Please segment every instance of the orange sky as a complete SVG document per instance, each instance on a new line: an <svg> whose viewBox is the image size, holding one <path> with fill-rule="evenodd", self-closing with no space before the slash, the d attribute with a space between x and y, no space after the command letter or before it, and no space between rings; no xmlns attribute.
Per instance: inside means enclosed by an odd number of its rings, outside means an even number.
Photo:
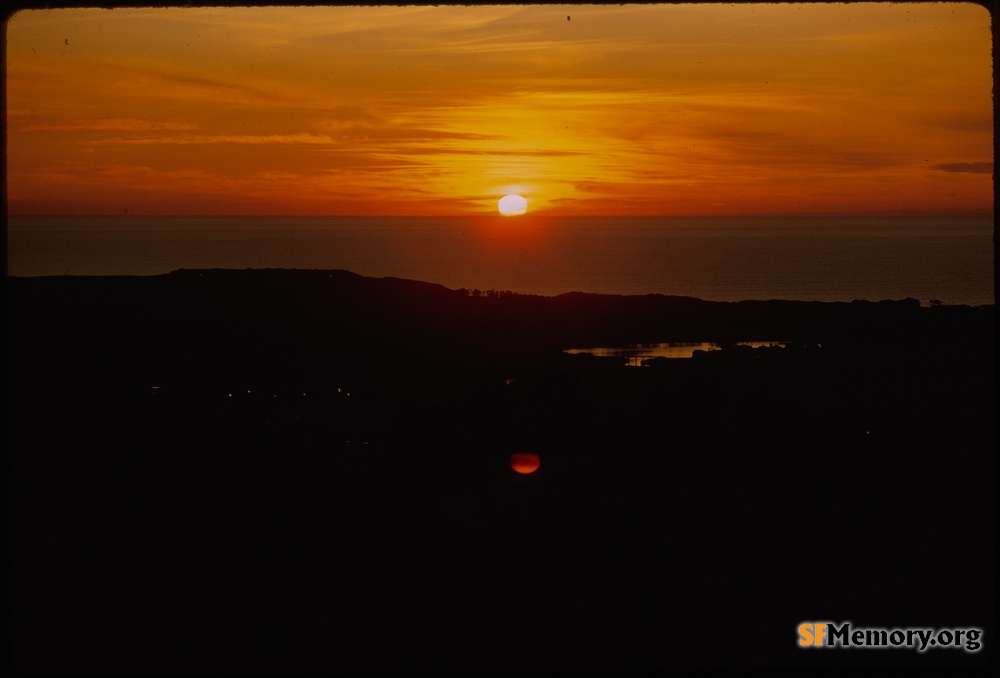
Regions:
<svg viewBox="0 0 1000 678"><path fill-rule="evenodd" d="M991 213L993 201L990 15L978 4L872 4L256 8L80 9L28 11L15 14L7 25L8 210L12 214L373 214L458 215L495 213L498 198L513 191L527 197L531 213L618 215Z"/></svg>

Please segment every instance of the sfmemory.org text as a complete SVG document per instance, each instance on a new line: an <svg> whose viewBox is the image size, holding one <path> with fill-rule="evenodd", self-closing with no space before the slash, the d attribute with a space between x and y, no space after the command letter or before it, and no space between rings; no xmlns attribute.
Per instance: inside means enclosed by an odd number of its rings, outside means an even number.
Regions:
<svg viewBox="0 0 1000 678"><path fill-rule="evenodd" d="M839 625L829 622L804 622L797 627L799 646L832 648L841 647L874 648L908 648L923 652L932 648L960 648L970 653L978 652L982 646L982 629L976 627L935 629L931 628L888 628L873 627L851 629L851 622L844 622Z"/></svg>

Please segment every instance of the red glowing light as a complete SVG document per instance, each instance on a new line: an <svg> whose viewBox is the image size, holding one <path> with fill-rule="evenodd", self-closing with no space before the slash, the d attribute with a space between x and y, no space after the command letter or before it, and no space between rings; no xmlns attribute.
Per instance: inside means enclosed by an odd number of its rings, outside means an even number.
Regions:
<svg viewBox="0 0 1000 678"><path fill-rule="evenodd" d="M536 471L540 465L540 459L538 455L534 453L516 453L511 456L511 466L514 471L520 474L530 474Z"/></svg>

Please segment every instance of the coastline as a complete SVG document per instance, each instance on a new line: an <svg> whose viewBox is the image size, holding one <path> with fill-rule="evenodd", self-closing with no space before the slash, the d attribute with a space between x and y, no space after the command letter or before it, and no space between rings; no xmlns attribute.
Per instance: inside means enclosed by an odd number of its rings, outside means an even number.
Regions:
<svg viewBox="0 0 1000 678"><path fill-rule="evenodd" d="M177 269L346 269L371 277L393 276L438 283L451 288L509 289L519 293L553 296L573 291L623 295L668 294L720 301L787 299L838 301L916 298L925 304L937 299L948 305L994 303L992 219L876 218L564 218L520 217L513 222L502 217L436 218L170 218L121 216L114 218L39 219L10 231L8 273L19 276L76 275L164 275Z"/></svg>

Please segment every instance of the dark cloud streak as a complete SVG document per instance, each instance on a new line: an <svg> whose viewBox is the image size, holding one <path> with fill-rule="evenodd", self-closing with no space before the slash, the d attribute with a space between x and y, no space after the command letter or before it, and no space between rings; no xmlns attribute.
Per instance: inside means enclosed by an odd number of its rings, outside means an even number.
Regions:
<svg viewBox="0 0 1000 678"><path fill-rule="evenodd" d="M983 174L992 174L994 167L993 162L989 161L983 161L981 162L971 162L945 163L933 165L931 169L948 172Z"/></svg>

